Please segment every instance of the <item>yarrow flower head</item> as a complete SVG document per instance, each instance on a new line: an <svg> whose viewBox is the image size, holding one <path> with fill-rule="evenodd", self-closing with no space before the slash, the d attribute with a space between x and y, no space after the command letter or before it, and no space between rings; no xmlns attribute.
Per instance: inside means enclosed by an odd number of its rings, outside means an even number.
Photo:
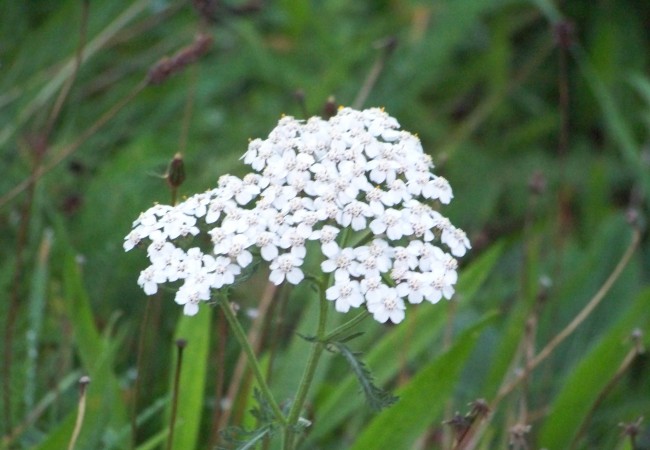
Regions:
<svg viewBox="0 0 650 450"><path fill-rule="evenodd" d="M361 111L341 107L337 115L327 120L316 117L301 121L285 115L265 140L253 139L242 159L253 171L241 179L227 174L221 177L216 188L194 196L175 206L155 205L135 220L131 232L125 237L124 248L126 252L145 241L151 265L141 272L138 282L147 295L155 294L160 284L180 282L175 299L189 316L197 313L200 303L210 300L211 291L233 284L255 258L268 262L270 282L297 284L304 280L303 263L308 256L306 242L319 243L322 275L330 280L324 295L340 313L365 306L377 321L399 323L405 318L406 305L452 298L457 277L457 257L462 257L471 246L465 233L436 210L437 205L449 203L454 196L446 179L433 173L433 164L417 137L400 129L398 121L377 107ZM207 234L210 249L188 246L187 241L203 232Z"/></svg>

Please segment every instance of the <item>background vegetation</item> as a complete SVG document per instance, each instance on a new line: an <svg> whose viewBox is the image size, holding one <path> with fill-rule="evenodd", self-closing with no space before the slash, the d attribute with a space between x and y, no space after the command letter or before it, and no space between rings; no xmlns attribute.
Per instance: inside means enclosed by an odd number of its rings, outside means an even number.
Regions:
<svg viewBox="0 0 650 450"><path fill-rule="evenodd" d="M218 1L214 0L6 1L0 6L0 255L2 339L0 435L5 448L61 449L69 446L77 415L79 376L90 375L84 422L75 449L166 447L177 338L186 338L174 449L230 447L216 432L229 424L253 430L253 383L218 308L206 308L192 320L182 319L169 291L150 299L135 284L146 255L123 252L122 242L136 216L155 202L170 203L170 192L162 176L176 151L183 154L187 176L180 195L207 190L224 173L242 174L247 168L238 160L250 138L266 136L283 113L302 118L321 113L331 95L336 105L383 106L408 130L417 134L454 190L455 200L444 212L470 235L474 248L464 260L456 302L409 308L406 322L396 327L363 322L364 335L349 344L363 355L378 384L395 391L401 401L379 413L370 409L341 357L326 357L309 400L309 426L302 448L410 449L465 448L650 448L650 362L642 350L650 320L649 249L643 227L650 202L650 3L643 0L553 2L546 0ZM269 371L272 388L281 402L289 398L304 365L308 343L294 336L312 333L315 303L308 288L267 292L262 273L234 293L240 312ZM165 55L170 75L158 78L146 75ZM194 41L199 33L213 40L205 53ZM615 269L628 249L634 251L621 273ZM486 416L478 399L484 399L492 412Z"/></svg>

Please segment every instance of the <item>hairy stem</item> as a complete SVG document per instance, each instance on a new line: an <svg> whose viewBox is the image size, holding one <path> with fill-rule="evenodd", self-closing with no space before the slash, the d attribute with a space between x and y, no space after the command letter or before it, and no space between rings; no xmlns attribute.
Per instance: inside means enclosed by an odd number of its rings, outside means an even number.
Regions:
<svg viewBox="0 0 650 450"><path fill-rule="evenodd" d="M286 425L287 421L272 394L263 374L256 356L241 325L237 319L231 307L226 298L222 296L219 300L219 303L238 343L240 344L248 359L248 362L262 394L269 404L277 421L282 425Z"/></svg>
<svg viewBox="0 0 650 450"><path fill-rule="evenodd" d="M254 354L258 353L261 347L262 328L264 320L275 296L276 287L273 283L269 282L266 287L259 304L257 316L249 328L246 339L251 347ZM247 356L244 354L240 354L235 366L229 387L226 396L229 403L234 404L235 400L243 385L247 384L250 374L246 372L246 364ZM225 429L230 419L234 408L228 408L223 411L216 429ZM268 378L264 377L265 381Z"/></svg>
<svg viewBox="0 0 650 450"><path fill-rule="evenodd" d="M339 326L322 337L322 341L326 342L338 339L345 333L367 318L371 314L365 309L353 318Z"/></svg>

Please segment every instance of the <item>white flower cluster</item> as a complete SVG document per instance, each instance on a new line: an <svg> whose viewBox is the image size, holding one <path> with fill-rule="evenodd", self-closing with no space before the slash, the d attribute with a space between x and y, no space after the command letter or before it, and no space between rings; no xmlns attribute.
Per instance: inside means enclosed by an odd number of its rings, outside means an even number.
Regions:
<svg viewBox="0 0 650 450"><path fill-rule="evenodd" d="M357 111L342 107L336 116L327 121L315 116L305 122L284 116L266 140L254 139L242 159L255 170L242 179L228 175L221 177L215 189L193 196L174 207L157 205L142 213L125 239L124 247L127 252L146 238L150 243L147 250L151 265L141 272L138 282L147 295L155 294L161 283L183 281L174 298L189 316L197 313L199 303L210 299L211 291L233 283L242 270L252 262L255 254L270 263L270 281L277 285L285 281L295 285L302 281L307 241L318 241L323 255L321 270L332 277L325 298L334 302L336 310L342 312L365 305L377 321L400 323L404 317L405 303L435 302L452 296L457 278L457 257L463 256L470 245L465 233L429 205L435 201L450 203L452 192L447 180L430 172L433 165L417 137L399 129L399 123L379 108ZM199 235L198 221L208 225L212 248L207 254L198 247L183 249L173 242L179 238ZM437 240L444 244L451 254L433 243ZM360 242L355 246L348 246L350 241Z"/></svg>

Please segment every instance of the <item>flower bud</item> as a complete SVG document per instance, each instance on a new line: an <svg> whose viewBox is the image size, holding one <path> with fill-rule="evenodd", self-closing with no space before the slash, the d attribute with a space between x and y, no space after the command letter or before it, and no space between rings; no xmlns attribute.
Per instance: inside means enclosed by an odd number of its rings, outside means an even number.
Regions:
<svg viewBox="0 0 650 450"><path fill-rule="evenodd" d="M170 164L165 178L170 186L174 189L178 188L185 180L185 175L184 164L182 156L180 153L176 153Z"/></svg>
<svg viewBox="0 0 650 450"><path fill-rule="evenodd" d="M323 119L327 120L336 115L337 113L337 109L336 102L334 96L329 96L324 106L323 107L322 115Z"/></svg>

